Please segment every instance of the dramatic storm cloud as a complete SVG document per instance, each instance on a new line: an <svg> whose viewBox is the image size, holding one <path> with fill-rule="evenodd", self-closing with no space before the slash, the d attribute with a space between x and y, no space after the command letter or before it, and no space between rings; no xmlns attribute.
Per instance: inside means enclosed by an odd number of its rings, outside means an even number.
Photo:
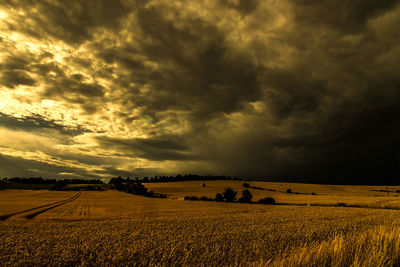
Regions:
<svg viewBox="0 0 400 267"><path fill-rule="evenodd" d="M4 0L0 4L0 176L42 176L52 178L75 177L80 178L188 173L231 175L269 180L306 181L329 183L372 183L395 182L400 173L400 26L400 1L267 0L173 1L164 0L144 1L107 1Z"/></svg>

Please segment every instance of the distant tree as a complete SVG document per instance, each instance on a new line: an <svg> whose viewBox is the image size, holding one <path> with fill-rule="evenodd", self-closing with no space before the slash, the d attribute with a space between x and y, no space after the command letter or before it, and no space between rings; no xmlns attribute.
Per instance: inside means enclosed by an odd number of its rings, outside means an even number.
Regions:
<svg viewBox="0 0 400 267"><path fill-rule="evenodd" d="M208 198L205 196L203 196L199 198L201 199L199 200L204 201L208 201Z"/></svg>
<svg viewBox="0 0 400 267"><path fill-rule="evenodd" d="M51 189L52 190L63 190L66 186L67 184L63 181L57 181Z"/></svg>
<svg viewBox="0 0 400 267"><path fill-rule="evenodd" d="M228 189L227 187L223 193L222 192L224 199L228 202L232 202L236 200L236 198L237 192L233 190L234 189L228 187Z"/></svg>
<svg viewBox="0 0 400 267"><path fill-rule="evenodd" d="M215 201L219 202L223 202L224 201L224 197L221 193L217 193L215 199Z"/></svg>
<svg viewBox="0 0 400 267"><path fill-rule="evenodd" d="M243 183L243 187L248 188L250 187L249 183L245 183L247 182Z"/></svg>
<svg viewBox="0 0 400 267"><path fill-rule="evenodd" d="M109 182L109 184L113 184L117 190L122 191L124 191L124 185L123 187L124 179L120 176L117 178L112 178Z"/></svg>
<svg viewBox="0 0 400 267"><path fill-rule="evenodd" d="M251 201L253 197L250 191L246 189L247 190L243 190L242 192L242 196L239 198L239 202L246 203L252 202Z"/></svg>
<svg viewBox="0 0 400 267"><path fill-rule="evenodd" d="M144 195L146 194L148 190L142 183L136 182L132 182L127 185L127 192L130 193L140 195Z"/></svg>
<svg viewBox="0 0 400 267"><path fill-rule="evenodd" d="M89 186L86 186L85 190L90 191L95 191L97 188L91 185L87 185Z"/></svg>
<svg viewBox="0 0 400 267"><path fill-rule="evenodd" d="M292 191L291 189L287 189L286 192L287 193L289 194L293 192Z"/></svg>
<svg viewBox="0 0 400 267"><path fill-rule="evenodd" d="M270 197L266 197L264 198L259 200L258 203L263 204L274 204L276 203L274 198Z"/></svg>

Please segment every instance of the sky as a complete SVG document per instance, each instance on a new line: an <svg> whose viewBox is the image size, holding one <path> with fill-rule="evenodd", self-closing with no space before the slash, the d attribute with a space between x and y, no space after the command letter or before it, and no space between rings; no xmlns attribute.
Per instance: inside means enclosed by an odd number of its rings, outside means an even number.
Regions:
<svg viewBox="0 0 400 267"><path fill-rule="evenodd" d="M379 183L400 181L400 0L201 0L197 1L143 0L59 0L1 0L0 5L0 177L93 178L108 178L118 176L136 177L192 173L199 174L229 175L256 179L329 183Z"/></svg>

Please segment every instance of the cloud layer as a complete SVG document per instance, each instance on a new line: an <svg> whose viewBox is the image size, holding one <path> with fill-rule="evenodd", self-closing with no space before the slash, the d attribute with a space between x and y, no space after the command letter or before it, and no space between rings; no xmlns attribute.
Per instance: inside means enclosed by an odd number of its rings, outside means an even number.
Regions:
<svg viewBox="0 0 400 267"><path fill-rule="evenodd" d="M356 0L339 3L329 0L244 1L240 0L198 1L67 1L21 1L5 0L0 5L0 154L0 176L97 177L107 178L116 175L134 176L183 173L208 173L293 181L297 180L328 183L371 183L394 182L399 173L400 98L400 52L399 1Z"/></svg>

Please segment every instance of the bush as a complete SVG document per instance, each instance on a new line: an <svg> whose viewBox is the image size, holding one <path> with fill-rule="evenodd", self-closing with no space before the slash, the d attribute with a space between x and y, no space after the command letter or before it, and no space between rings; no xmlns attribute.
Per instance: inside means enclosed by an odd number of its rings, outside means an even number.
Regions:
<svg viewBox="0 0 400 267"><path fill-rule="evenodd" d="M130 193L140 195L146 195L146 194L148 190L142 183L138 182L133 182L127 185L127 192Z"/></svg>
<svg viewBox="0 0 400 267"><path fill-rule="evenodd" d="M190 196L186 196L185 195L184 200L190 200Z"/></svg>
<svg viewBox="0 0 400 267"><path fill-rule="evenodd" d="M292 191L291 189L287 189L286 192L287 193L289 194L293 192Z"/></svg>
<svg viewBox="0 0 400 267"><path fill-rule="evenodd" d="M203 196L199 198L201 199L199 200L204 201L208 201L208 198L205 196Z"/></svg>
<svg viewBox="0 0 400 267"><path fill-rule="evenodd" d="M88 186L87 187L86 185L85 190L90 191L95 191L96 189L97 188L91 185Z"/></svg>
<svg viewBox="0 0 400 267"><path fill-rule="evenodd" d="M227 187L223 193L222 192L224 199L228 202L232 202L236 200L236 198L237 192L233 190L234 189L228 187L228 189Z"/></svg>
<svg viewBox="0 0 400 267"><path fill-rule="evenodd" d="M243 183L243 187L248 188L250 187L249 183Z"/></svg>
<svg viewBox="0 0 400 267"><path fill-rule="evenodd" d="M312 192L312 195L316 195L316 193Z"/></svg>
<svg viewBox="0 0 400 267"><path fill-rule="evenodd" d="M276 203L274 198L270 197L266 197L264 198L259 200L258 203L263 204L274 204Z"/></svg>
<svg viewBox="0 0 400 267"><path fill-rule="evenodd" d="M349 206L345 203L341 202L336 204L338 205L336 206L341 207L345 207Z"/></svg>
<svg viewBox="0 0 400 267"><path fill-rule="evenodd" d="M146 193L146 196L149 197L154 197L154 192L152 191L150 191Z"/></svg>
<svg viewBox="0 0 400 267"><path fill-rule="evenodd" d="M65 182L61 181L57 181L51 189L52 190L63 190L64 188L64 186L65 188L67 184Z"/></svg>
<svg viewBox="0 0 400 267"><path fill-rule="evenodd" d="M222 194L221 193L217 193L215 199L215 201L219 202L223 202L224 200L224 198Z"/></svg>
<svg viewBox="0 0 400 267"><path fill-rule="evenodd" d="M246 189L247 190L242 191L242 195L239 199L239 202L246 203L252 202L251 201L253 197L250 191Z"/></svg>
<svg viewBox="0 0 400 267"><path fill-rule="evenodd" d="M196 196L192 196L191 195L190 200L194 201L198 201L200 199Z"/></svg>

